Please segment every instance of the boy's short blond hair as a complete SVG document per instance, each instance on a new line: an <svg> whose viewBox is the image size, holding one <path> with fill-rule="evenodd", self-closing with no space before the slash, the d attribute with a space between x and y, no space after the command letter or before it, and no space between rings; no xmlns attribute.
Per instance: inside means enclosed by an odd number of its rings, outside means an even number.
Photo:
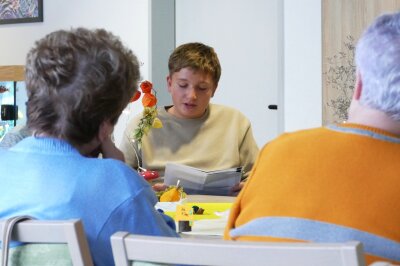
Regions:
<svg viewBox="0 0 400 266"><path fill-rule="evenodd" d="M173 51L169 58L168 66L169 70L169 75L172 76L172 74L179 71L184 68L192 68L195 72L199 70L210 75L217 86L221 75L221 66L218 57L213 48L202 43L196 42L179 45L174 51Z"/></svg>

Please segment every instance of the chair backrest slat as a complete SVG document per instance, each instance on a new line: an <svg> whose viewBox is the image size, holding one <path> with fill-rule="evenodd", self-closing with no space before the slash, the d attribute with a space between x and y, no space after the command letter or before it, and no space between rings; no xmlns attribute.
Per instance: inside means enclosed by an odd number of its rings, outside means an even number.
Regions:
<svg viewBox="0 0 400 266"><path fill-rule="evenodd" d="M192 264L197 265L219 265L223 266L232 265L256 265L283 266L287 265L306 266L314 265L335 266L364 266L365 262L362 245L358 242L336 243L282 243L260 242L242 242L218 240L192 239L183 239L164 237L146 236L129 234L125 232L118 232L111 237L113 253L116 266L125 265L129 265L129 261L142 261L158 263Z"/></svg>
<svg viewBox="0 0 400 266"><path fill-rule="evenodd" d="M82 223L80 220L73 219L75 220L54 220L50 221L38 220L30 220L17 223L13 230L11 240L26 243L65 243L68 247L73 265L80 265L85 266L93 264L89 248ZM0 220L0 232L3 232L4 220Z"/></svg>

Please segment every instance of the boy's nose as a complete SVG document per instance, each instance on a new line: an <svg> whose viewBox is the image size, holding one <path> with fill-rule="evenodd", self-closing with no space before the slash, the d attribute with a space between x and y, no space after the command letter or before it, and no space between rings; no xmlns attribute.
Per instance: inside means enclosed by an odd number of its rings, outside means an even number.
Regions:
<svg viewBox="0 0 400 266"><path fill-rule="evenodd" d="M197 97L195 88L189 88L188 92L188 96L192 99L196 99Z"/></svg>

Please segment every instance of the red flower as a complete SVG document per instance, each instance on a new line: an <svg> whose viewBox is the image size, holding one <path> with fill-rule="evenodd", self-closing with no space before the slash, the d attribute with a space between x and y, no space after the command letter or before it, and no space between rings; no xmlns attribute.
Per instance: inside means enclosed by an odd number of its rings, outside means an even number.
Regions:
<svg viewBox="0 0 400 266"><path fill-rule="evenodd" d="M140 88L131 99L131 102L138 100L142 95L142 104L144 108L142 113L142 117L137 127L133 133L133 138L138 144L140 148L142 141L142 137L146 135L151 128L160 128L163 126L161 120L157 116L157 103L156 92L153 88L153 84L149 81L146 80L140 83ZM137 163L140 165L140 162ZM154 90L154 94L152 93Z"/></svg>
<svg viewBox="0 0 400 266"><path fill-rule="evenodd" d="M141 95L141 92L138 90L137 90L130 100L130 102L133 102L139 99Z"/></svg>
<svg viewBox="0 0 400 266"><path fill-rule="evenodd" d="M149 81L145 80L147 81L143 81L140 85L140 87L143 93L151 93L153 86L153 84Z"/></svg>
<svg viewBox="0 0 400 266"><path fill-rule="evenodd" d="M145 93L142 99L142 103L144 107L150 107L155 106L157 102L157 98L153 94L149 93Z"/></svg>

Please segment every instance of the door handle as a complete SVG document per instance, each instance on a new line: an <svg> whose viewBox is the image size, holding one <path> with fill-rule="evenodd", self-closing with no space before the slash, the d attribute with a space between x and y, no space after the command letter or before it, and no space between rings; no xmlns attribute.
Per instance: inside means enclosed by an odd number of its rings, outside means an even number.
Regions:
<svg viewBox="0 0 400 266"><path fill-rule="evenodd" d="M278 105L272 104L270 105L268 105L268 109L273 110L277 110L278 109Z"/></svg>

